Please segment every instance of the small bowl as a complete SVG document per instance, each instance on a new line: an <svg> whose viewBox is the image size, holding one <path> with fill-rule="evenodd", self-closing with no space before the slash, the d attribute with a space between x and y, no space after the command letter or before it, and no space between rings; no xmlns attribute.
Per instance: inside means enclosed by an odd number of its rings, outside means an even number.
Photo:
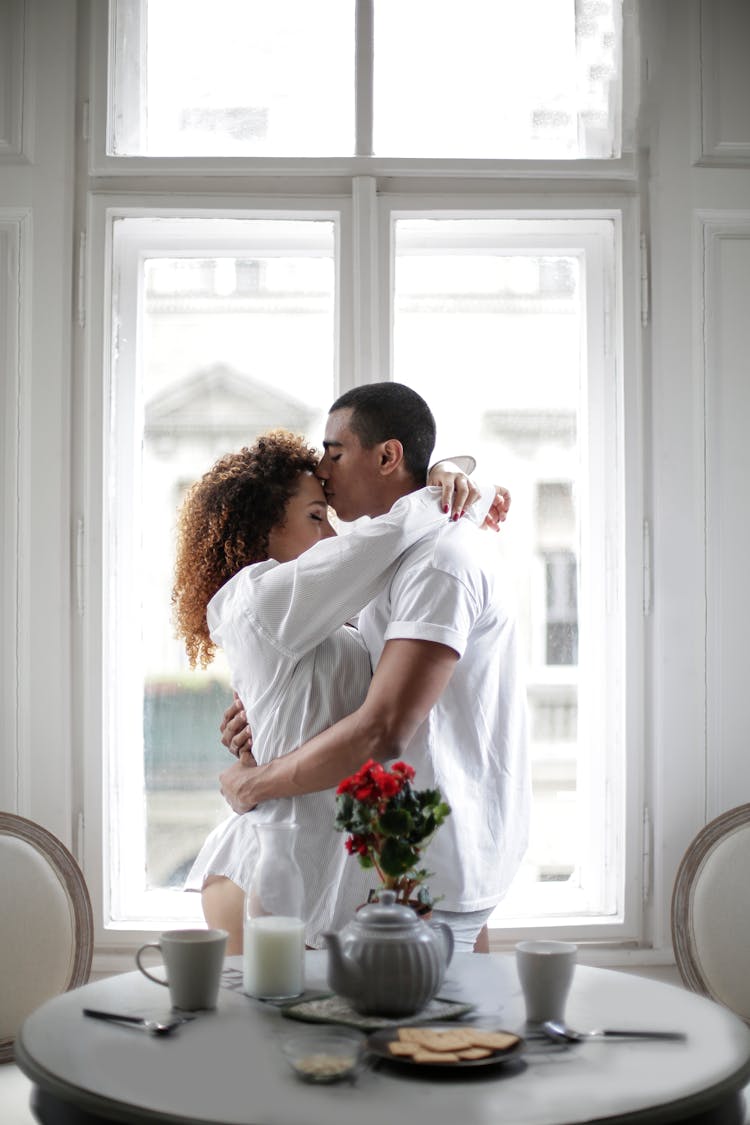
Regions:
<svg viewBox="0 0 750 1125"><path fill-rule="evenodd" d="M352 1077L357 1070L363 1051L364 1037L356 1033L342 1030L325 1030L319 1028L314 1031L289 1035L282 1040L282 1050L296 1074L301 1080L314 1083L331 1083Z"/></svg>

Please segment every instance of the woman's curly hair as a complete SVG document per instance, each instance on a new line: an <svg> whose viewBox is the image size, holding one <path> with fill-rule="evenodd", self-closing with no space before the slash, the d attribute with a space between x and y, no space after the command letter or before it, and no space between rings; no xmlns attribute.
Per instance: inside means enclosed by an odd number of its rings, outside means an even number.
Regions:
<svg viewBox="0 0 750 1125"><path fill-rule="evenodd" d="M172 600L177 635L183 639L191 667L206 667L213 659L215 647L210 637L206 617L207 605L216 592L244 566L267 559L269 534L274 527L283 524L287 503L297 490L301 474L315 471L319 457L301 436L279 429L259 437L253 446L224 456L188 491L178 515L176 560Z"/></svg>

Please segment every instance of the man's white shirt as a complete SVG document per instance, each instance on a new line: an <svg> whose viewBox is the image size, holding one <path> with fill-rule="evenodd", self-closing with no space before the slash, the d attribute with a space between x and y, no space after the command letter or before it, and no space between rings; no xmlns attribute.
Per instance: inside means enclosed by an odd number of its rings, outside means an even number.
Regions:
<svg viewBox="0 0 750 1125"><path fill-rule="evenodd" d="M442 910L474 911L494 906L502 897L518 869L528 842L530 795L525 691L519 675L516 628L507 581L503 580L490 536L463 519L454 527L443 530L406 551L386 588L360 613L358 625L375 668L387 640L411 638L450 646L459 656L450 681L402 756L416 768L415 784L420 788L439 787L453 811L426 850L426 867L435 874L428 883Z"/></svg>

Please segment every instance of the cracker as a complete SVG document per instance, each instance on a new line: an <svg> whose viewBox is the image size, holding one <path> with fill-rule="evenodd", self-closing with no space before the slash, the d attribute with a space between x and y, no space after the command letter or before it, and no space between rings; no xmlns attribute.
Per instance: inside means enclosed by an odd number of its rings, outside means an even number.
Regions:
<svg viewBox="0 0 750 1125"><path fill-rule="evenodd" d="M489 1057L494 1053L489 1047L470 1047L459 1051L458 1056L460 1060L475 1060Z"/></svg>
<svg viewBox="0 0 750 1125"><path fill-rule="evenodd" d="M462 1027L442 1029L423 1026L402 1026L397 1029L397 1037L388 1043L388 1051L395 1057L409 1058L416 1063L450 1063L488 1058L494 1053L507 1050L519 1042L519 1036L507 1032L484 1030L480 1028Z"/></svg>
<svg viewBox="0 0 750 1125"><path fill-rule="evenodd" d="M419 1045L416 1043L398 1040L390 1040L387 1045L389 1052L394 1056L413 1056L419 1049Z"/></svg>
<svg viewBox="0 0 750 1125"><path fill-rule="evenodd" d="M518 1036L513 1034L499 1031L495 1032L477 1030L473 1031L471 1046L484 1047L494 1050L503 1050L512 1046L518 1042Z"/></svg>
<svg viewBox="0 0 750 1125"><path fill-rule="evenodd" d="M459 1061L459 1056L457 1053L448 1051L432 1051L425 1049L420 1049L417 1053L412 1056L413 1060L418 1063L450 1063Z"/></svg>
<svg viewBox="0 0 750 1125"><path fill-rule="evenodd" d="M473 1034L470 1029L459 1029L441 1030L425 1028L421 1030L420 1036L414 1040L430 1051L451 1052L474 1045Z"/></svg>

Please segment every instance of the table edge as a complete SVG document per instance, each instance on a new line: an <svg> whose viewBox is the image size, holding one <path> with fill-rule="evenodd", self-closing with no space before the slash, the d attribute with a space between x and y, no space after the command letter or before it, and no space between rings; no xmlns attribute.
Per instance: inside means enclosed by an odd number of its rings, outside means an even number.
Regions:
<svg viewBox="0 0 750 1125"><path fill-rule="evenodd" d="M15 1042L15 1061L26 1076L48 1094L76 1107L127 1125L147 1125L154 1122L163 1125L219 1125L204 1117L189 1117L167 1113L100 1096L59 1078L37 1062L26 1052L21 1034ZM586 1119L586 1125L642 1125L647 1122L651 1125L669 1125L698 1115L720 1105L732 1095L740 1096L743 1087L750 1078L750 1057L742 1067L713 1086L680 1099L619 1115ZM569 1125L584 1125L584 1118L579 1118ZM263 1122L248 1122L248 1125L264 1125Z"/></svg>
<svg viewBox="0 0 750 1125"><path fill-rule="evenodd" d="M38 1063L26 1052L21 1034L15 1040L15 1061L21 1071L42 1091L77 1109L102 1117L102 1125L109 1121L120 1122L124 1125L148 1125L152 1122L162 1125L219 1125L203 1117L196 1118L166 1113L153 1109L147 1109L112 1098L105 1098L74 1084L61 1079Z"/></svg>

